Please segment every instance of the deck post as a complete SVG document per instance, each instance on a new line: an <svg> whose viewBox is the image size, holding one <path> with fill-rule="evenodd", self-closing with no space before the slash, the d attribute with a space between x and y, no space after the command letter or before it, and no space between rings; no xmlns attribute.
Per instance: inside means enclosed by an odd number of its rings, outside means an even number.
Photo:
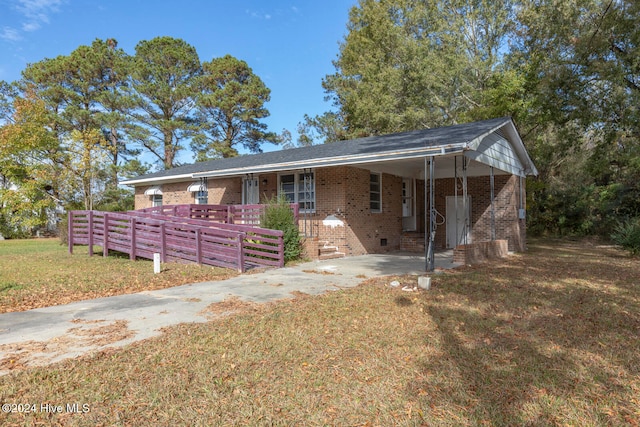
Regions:
<svg viewBox="0 0 640 427"><path fill-rule="evenodd" d="M228 205L227 208L227 224L234 224L234 220L235 212L236 210L234 205Z"/></svg>
<svg viewBox="0 0 640 427"><path fill-rule="evenodd" d="M103 249L103 255L104 257L108 257L108 238L109 232L108 219L108 215L105 211L103 219L104 218L103 223L104 231L103 242L104 240Z"/></svg>
<svg viewBox="0 0 640 427"><path fill-rule="evenodd" d="M198 265L202 265L202 255L201 234L201 230L202 229L198 228L195 230L196 250L196 258Z"/></svg>
<svg viewBox="0 0 640 427"><path fill-rule="evenodd" d="M67 237L68 243L68 253L73 255L73 211L69 211L71 212L68 212L68 228L67 233L68 233Z"/></svg>
<svg viewBox="0 0 640 427"><path fill-rule="evenodd" d="M137 246L136 237L136 218L131 216L130 221L130 228L131 236L130 241L131 245L130 260L136 260L136 244Z"/></svg>
<svg viewBox="0 0 640 427"><path fill-rule="evenodd" d="M163 221L160 225L160 246L161 262L165 263L166 261L166 229L165 224Z"/></svg>
<svg viewBox="0 0 640 427"><path fill-rule="evenodd" d="M94 230L93 211L88 211L88 223L87 227L88 239L89 242L88 246L89 256L93 256L94 234Z"/></svg>
<svg viewBox="0 0 640 427"><path fill-rule="evenodd" d="M278 246L279 266L280 268L284 267L285 263L284 254L284 236L279 236L278 239Z"/></svg>
<svg viewBox="0 0 640 427"><path fill-rule="evenodd" d="M244 240L247 234L243 233L239 233L237 237L238 255L238 271L242 273L246 272L245 271L244 254Z"/></svg>

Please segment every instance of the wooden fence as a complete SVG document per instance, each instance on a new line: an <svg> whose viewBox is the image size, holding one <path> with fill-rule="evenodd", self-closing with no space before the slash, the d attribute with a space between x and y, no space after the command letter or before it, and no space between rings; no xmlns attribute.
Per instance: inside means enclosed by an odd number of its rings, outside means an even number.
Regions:
<svg viewBox="0 0 640 427"><path fill-rule="evenodd" d="M69 216L69 231L68 236L69 252L73 253L73 245L88 245L89 255L93 254L95 245L102 247L103 255L107 257L110 250L127 253L133 261L138 257L152 259L155 253L159 253L162 262L172 261L196 263L237 269L241 273L252 267L284 267L284 253L283 232L278 230L269 230L253 226L220 222L211 218L203 219L166 215L150 212L134 211L126 213L120 213L93 211L70 211Z"/></svg>
<svg viewBox="0 0 640 427"><path fill-rule="evenodd" d="M166 205L142 209L129 212L139 212L173 216L194 219L200 219L229 224L258 224L266 206L261 204L245 205L220 205L198 204L184 204L182 205ZM299 204L293 202L290 206L293 212L296 223L298 223L299 215Z"/></svg>

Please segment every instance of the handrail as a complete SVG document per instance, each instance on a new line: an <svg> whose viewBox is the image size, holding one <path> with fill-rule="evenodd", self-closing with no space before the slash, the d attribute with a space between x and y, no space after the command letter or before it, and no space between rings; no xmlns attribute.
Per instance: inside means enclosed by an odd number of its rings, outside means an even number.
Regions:
<svg viewBox="0 0 640 427"><path fill-rule="evenodd" d="M154 207L139 209L131 212L139 212L166 215L174 217L185 217L193 219L204 219L210 221L217 221L230 224L257 224L267 205L261 204L231 205L191 204L183 204L181 205L165 205ZM299 203L291 203L290 206L294 214L294 218L297 225L299 219Z"/></svg>
<svg viewBox="0 0 640 427"><path fill-rule="evenodd" d="M247 225L222 223L209 220L197 219L138 211L123 213L92 211L70 211L69 216L69 253L73 253L73 245L89 245L89 256L93 255L93 246L102 246L104 256L108 256L109 251L113 250L129 254L131 259L142 258L153 259L153 253L160 253L163 262L177 260L234 268L242 272L251 267L271 266L284 267L284 253L283 232ZM179 212L179 208L172 208L170 212Z"/></svg>

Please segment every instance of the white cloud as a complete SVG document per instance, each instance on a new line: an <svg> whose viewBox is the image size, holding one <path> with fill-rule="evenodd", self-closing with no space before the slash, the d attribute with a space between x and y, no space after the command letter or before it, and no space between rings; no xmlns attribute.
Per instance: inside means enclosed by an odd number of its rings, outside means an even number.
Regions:
<svg viewBox="0 0 640 427"><path fill-rule="evenodd" d="M14 28L8 27L3 27L1 32L0 33L0 38L4 40L11 41L18 41L22 39L22 37L19 32L19 31Z"/></svg>
<svg viewBox="0 0 640 427"><path fill-rule="evenodd" d="M23 31L28 32L34 31L40 28L42 26L37 22L26 22L28 23L23 23L22 28Z"/></svg>
<svg viewBox="0 0 640 427"><path fill-rule="evenodd" d="M50 15L59 11L59 7L67 0L18 0L14 6L14 7L25 19L21 26L23 32L29 32L35 31L41 28L42 24L46 24L50 22ZM17 36L21 38L17 32L17 30L14 30Z"/></svg>

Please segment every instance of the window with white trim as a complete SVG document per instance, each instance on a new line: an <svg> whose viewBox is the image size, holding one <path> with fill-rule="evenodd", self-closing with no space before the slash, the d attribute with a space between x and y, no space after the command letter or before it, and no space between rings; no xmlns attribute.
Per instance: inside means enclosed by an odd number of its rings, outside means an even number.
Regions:
<svg viewBox="0 0 640 427"><path fill-rule="evenodd" d="M316 201L315 188L315 176L314 172L308 172L306 173L301 173L283 174L279 175L279 194L284 196L290 203L298 203L301 211L311 212L315 212Z"/></svg>
<svg viewBox="0 0 640 427"><path fill-rule="evenodd" d="M152 205L153 207L162 206L163 198L162 194L153 194L151 197Z"/></svg>
<svg viewBox="0 0 640 427"><path fill-rule="evenodd" d="M194 192L195 204L208 204L208 191L204 190L201 190Z"/></svg>
<svg viewBox="0 0 640 427"><path fill-rule="evenodd" d="M372 213L378 213L382 212L381 192L381 174L377 173L370 173L370 209Z"/></svg>

